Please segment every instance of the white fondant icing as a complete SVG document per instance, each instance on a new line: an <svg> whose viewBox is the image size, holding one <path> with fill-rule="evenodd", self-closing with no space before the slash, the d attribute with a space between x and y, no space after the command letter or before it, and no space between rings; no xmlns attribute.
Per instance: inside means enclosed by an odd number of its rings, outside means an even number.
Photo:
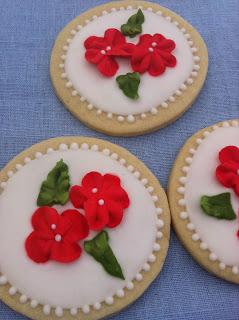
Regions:
<svg viewBox="0 0 239 320"><path fill-rule="evenodd" d="M115 11L99 17L83 27L79 32L75 34L63 59L65 60L65 70L63 77L67 76L74 87L90 104L106 112L124 115L124 116L137 114L147 112L151 110L152 114L156 114L157 107L166 100L170 98L174 101L175 99L172 95L189 77L193 69L199 69L194 63L193 54L194 50L190 46L187 40L188 35L184 35L182 29L180 30L175 24L170 22L171 18L167 19L149 10L143 10L145 18L143 26L143 33L155 34L156 33L161 33L166 37L175 41L176 47L173 53L177 59L177 64L175 68L167 68L164 74L158 77L152 77L146 73L141 76L141 81L139 89L139 94L140 98L136 101L131 100L122 94L115 79L120 74L124 74L128 72L132 72L130 65L129 59L117 59L119 63L119 69L115 77L107 78L101 75L97 70L96 66L88 63L84 57L85 53L84 42L90 35L103 36L106 29L111 28L115 28L120 29L120 26L127 21L130 16L136 12L136 10L129 10ZM138 43L139 35L132 39L128 38L127 42ZM118 121L123 121L124 117L118 117ZM128 121L132 123L134 119L130 117ZM187 83L191 84L194 80L190 79ZM150 51L154 50L152 45Z"/></svg>
<svg viewBox="0 0 239 320"><path fill-rule="evenodd" d="M9 179L0 197L0 258L0 269L3 275L0 279L0 284L4 285L7 280L13 285L9 290L9 294L13 295L19 290L23 295L32 299L30 304L34 309L39 303L43 305L43 311L47 316L50 312L51 307L55 307L55 314L61 317L63 308L70 308L73 315L77 313L76 306L81 307L84 313L88 313L89 305L100 306L100 301L111 302L114 294L123 295L122 291L125 286L131 291L134 287L133 280L148 260L153 263L156 257L151 253L161 248L155 241L158 236L157 228L163 228L163 220L156 220L156 209L150 195L143 185L148 183L147 179L143 179L143 184L131 173L134 168L125 167L119 162L109 157L111 150L105 149L101 152L95 152L98 148L93 147L89 151L89 145L84 142L78 150L78 144L73 143L69 150L67 145L61 144L58 151L48 150L47 154L33 160L26 157L24 166ZM36 201L40 186L47 174L61 157L69 166L71 185L79 184L83 176L89 171L96 170L103 173L110 172L116 174L121 178L123 187L127 190L131 201L130 207L125 211L125 215L121 225L114 229L109 229L110 244L122 267L126 280L124 281L109 276L95 260L84 252L78 261L70 264L62 264L51 261L45 264L36 264L27 257L24 247L24 243L26 238L32 230L30 222L32 214L36 209ZM63 207L55 206L59 212L71 207L70 202ZM56 234L56 241L60 241ZM91 232L89 239L93 236ZM16 264L18 269L16 273Z"/></svg>
<svg viewBox="0 0 239 320"><path fill-rule="evenodd" d="M187 175L187 181L185 184L185 197L187 213L181 213L180 217L183 219L189 215L190 222L187 226L190 231L196 229L198 236L194 236L195 240L199 237L202 241L199 247L203 250L210 249L209 260L214 261L218 260L222 262L219 265L220 269L224 269L225 265L234 266L234 272L239 265L239 241L236 235L239 225L237 219L232 221L222 220L217 219L204 214L200 207L200 199L202 195L213 195L225 192L230 192L232 204L236 214L238 214L239 204L239 199L231 188L226 188L218 182L215 176L215 168L219 165L218 154L221 149L229 145L235 145L239 147L239 127L232 126L226 121L221 128L215 126L213 132L210 133L204 132L204 139L197 139L198 147L193 157L193 161L190 165L190 169Z"/></svg>

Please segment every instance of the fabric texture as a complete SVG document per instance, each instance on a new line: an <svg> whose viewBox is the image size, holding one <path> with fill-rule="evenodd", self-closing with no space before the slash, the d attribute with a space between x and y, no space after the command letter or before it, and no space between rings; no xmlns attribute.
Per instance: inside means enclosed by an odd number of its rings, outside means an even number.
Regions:
<svg viewBox="0 0 239 320"><path fill-rule="evenodd" d="M125 138L109 137L87 128L70 114L56 97L49 77L49 63L52 46L59 31L73 18L89 8L107 2L106 0L0 0L0 159L1 168L13 157L26 148L42 140L63 135L80 135L103 138L127 148L147 165L166 188L169 174L176 156L186 139L201 128L222 120L239 117L239 31L238 24L239 0L157 0L157 2L181 15L201 33L209 49L209 69L204 88L190 110L173 124L157 132L139 137ZM239 320L238 286L224 281L213 276L199 266L187 252L172 232L169 252L163 269L160 275L140 299L117 315L110 317L111 320L133 319L138 320L205 320ZM2 303L0 303L0 320L26 320L25 316L19 315Z"/></svg>

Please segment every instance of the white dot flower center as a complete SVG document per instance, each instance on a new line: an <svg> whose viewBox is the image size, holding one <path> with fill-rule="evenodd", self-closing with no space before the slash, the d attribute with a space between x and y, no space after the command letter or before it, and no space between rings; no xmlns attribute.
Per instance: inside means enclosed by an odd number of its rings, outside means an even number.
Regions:
<svg viewBox="0 0 239 320"><path fill-rule="evenodd" d="M156 41L155 43L154 41L151 45L152 47L156 47L157 45Z"/></svg>
<svg viewBox="0 0 239 320"><path fill-rule="evenodd" d="M55 241L60 242L62 240L62 236L60 234L56 234L55 237Z"/></svg>
<svg viewBox="0 0 239 320"><path fill-rule="evenodd" d="M98 189L97 188L93 188L92 191L92 193L97 193Z"/></svg>
<svg viewBox="0 0 239 320"><path fill-rule="evenodd" d="M99 199L98 202L99 205L102 206L104 205L104 200L103 199Z"/></svg>
<svg viewBox="0 0 239 320"><path fill-rule="evenodd" d="M111 46L107 46L106 49L106 51L110 51L111 50Z"/></svg>
<svg viewBox="0 0 239 320"><path fill-rule="evenodd" d="M149 47L148 50L149 52L153 52L155 50L151 47Z"/></svg>
<svg viewBox="0 0 239 320"><path fill-rule="evenodd" d="M105 50L101 50L101 54L104 55L106 54L106 51Z"/></svg>
<svg viewBox="0 0 239 320"><path fill-rule="evenodd" d="M56 229L56 224L51 224L51 229L54 230Z"/></svg>

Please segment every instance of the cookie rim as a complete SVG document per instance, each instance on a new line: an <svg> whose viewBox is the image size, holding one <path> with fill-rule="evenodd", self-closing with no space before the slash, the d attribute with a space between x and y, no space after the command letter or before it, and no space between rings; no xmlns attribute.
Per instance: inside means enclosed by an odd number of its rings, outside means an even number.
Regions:
<svg viewBox="0 0 239 320"><path fill-rule="evenodd" d="M72 20L61 30L56 39L51 53L50 70L51 79L56 94L63 104L73 115L90 128L103 133L114 136L135 136L154 131L167 125L179 118L192 104L201 90L207 75L208 61L208 54L206 45L197 30L181 17L168 9L154 3L139 0L135 1L131 0L125 0L112 2L95 7L81 14ZM180 26L180 30L185 34L186 38L190 37L188 40L195 49L200 60L200 66L196 64L198 70L191 70L195 78L189 77L188 82L182 84L182 90L176 90L175 95L168 98L167 102L163 102L158 108L153 108L149 111L138 115L127 115L129 116L114 115L96 108L85 100L85 98L80 96L76 90L72 90L70 81L65 81L66 75L61 69L64 65L61 60L65 58L64 50L67 50L67 43L74 34L78 28L88 24L91 20L107 11L114 11L122 9L127 10L127 8L140 8L145 10L149 10L164 16L167 19Z"/></svg>

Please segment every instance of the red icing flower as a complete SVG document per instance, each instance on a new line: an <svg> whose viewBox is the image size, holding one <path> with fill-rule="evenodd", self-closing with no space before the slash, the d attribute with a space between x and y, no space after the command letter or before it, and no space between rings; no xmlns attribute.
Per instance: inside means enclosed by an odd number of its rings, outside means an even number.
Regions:
<svg viewBox="0 0 239 320"><path fill-rule="evenodd" d="M85 40L84 45L86 49L85 57L87 61L93 64L96 64L98 69L104 76L111 77L115 74L118 69L118 64L114 58L115 57L127 57L131 56L135 46L130 43L126 43L126 40L123 34L119 30L111 28L106 30L103 37L91 36Z"/></svg>
<svg viewBox="0 0 239 320"><path fill-rule="evenodd" d="M129 199L127 194L120 184L120 180L117 176L110 174L101 175L99 172L88 172L82 180L82 185L80 186L76 185L71 188L70 193L70 199L73 205L77 208L84 208L85 212L85 216L88 222L90 229L95 230L100 230L106 227L113 228L120 224L123 217L123 210L129 206Z"/></svg>
<svg viewBox="0 0 239 320"><path fill-rule="evenodd" d="M38 208L33 215L31 221L34 231L26 238L25 247L29 258L38 263L43 263L49 260L53 260L64 263L72 262L80 257L82 249L77 242L87 237L89 232L89 228L85 217L76 210L66 210L60 216L55 209L50 207L44 206L45 207Z"/></svg>
<svg viewBox="0 0 239 320"><path fill-rule="evenodd" d="M175 47L175 43L173 40L167 39L161 34L155 34L153 35L145 34L141 36L140 35L140 39L132 55L131 62L132 67L135 72L143 73L148 71L150 75L154 76L158 76L165 72L166 67L175 67L177 61L175 57L171 53Z"/></svg>
<svg viewBox="0 0 239 320"><path fill-rule="evenodd" d="M228 188L232 188L237 195L238 197L239 195L239 148L235 146L228 146L224 148L219 152L219 159L221 163L217 168L216 171L216 176L220 183L226 187Z"/></svg>

